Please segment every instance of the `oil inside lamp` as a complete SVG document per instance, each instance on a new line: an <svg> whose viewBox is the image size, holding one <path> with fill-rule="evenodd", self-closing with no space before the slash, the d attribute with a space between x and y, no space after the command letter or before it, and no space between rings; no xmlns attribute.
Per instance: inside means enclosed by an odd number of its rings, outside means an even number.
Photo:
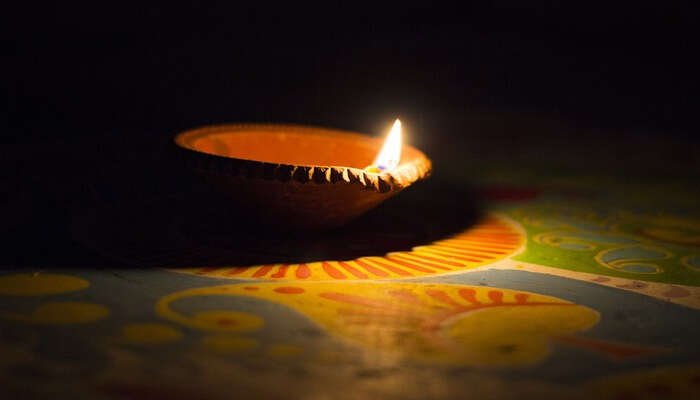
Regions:
<svg viewBox="0 0 700 400"><path fill-rule="evenodd" d="M365 172L376 173L380 173L390 171L398 165L401 157L402 144L401 137L401 123L399 119L396 119L388 136L373 163L365 168Z"/></svg>

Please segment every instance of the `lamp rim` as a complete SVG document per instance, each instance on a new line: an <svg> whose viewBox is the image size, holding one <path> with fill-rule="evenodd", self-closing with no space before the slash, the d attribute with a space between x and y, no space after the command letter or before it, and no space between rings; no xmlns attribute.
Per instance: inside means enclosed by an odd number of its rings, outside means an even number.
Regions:
<svg viewBox="0 0 700 400"><path fill-rule="evenodd" d="M188 162L197 170L218 175L283 182L296 182L302 184L340 184L359 185L364 188L383 193L402 189L429 176L432 169L432 162L423 152L411 146L404 144L404 149L410 149L413 156L409 161L401 162L393 170L377 173L371 173L359 168L347 166L279 163L226 156L205 152L194 147L195 140L214 134L244 132L249 133L257 131L273 132L278 131L301 134L313 134L334 137L354 137L360 140L376 140L376 138L361 133L321 127L290 124L267 124L239 123L237 124L219 124L200 127L184 131L175 135L174 142Z"/></svg>

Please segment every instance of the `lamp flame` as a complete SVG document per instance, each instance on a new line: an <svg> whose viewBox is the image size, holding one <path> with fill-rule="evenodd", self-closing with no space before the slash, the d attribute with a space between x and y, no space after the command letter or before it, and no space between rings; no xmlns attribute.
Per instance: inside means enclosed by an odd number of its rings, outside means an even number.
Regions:
<svg viewBox="0 0 700 400"><path fill-rule="evenodd" d="M379 153L373 162L373 166L375 166L382 171L387 171L396 167L400 161L402 146L402 135L401 123L399 119L396 119L387 138L384 143Z"/></svg>

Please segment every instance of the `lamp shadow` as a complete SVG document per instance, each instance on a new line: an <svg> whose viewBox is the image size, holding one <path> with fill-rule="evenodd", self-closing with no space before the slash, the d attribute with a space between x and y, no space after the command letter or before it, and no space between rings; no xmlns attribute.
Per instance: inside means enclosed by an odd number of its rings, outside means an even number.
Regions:
<svg viewBox="0 0 700 400"><path fill-rule="evenodd" d="M435 180L429 180L405 190L349 224L333 230L316 232L309 231L291 232L275 226L262 226L242 215L238 215L227 200L203 187L179 196L97 209L75 219L73 226L73 237L80 243L127 266L181 268L239 266L285 263L302 263L326 260L346 260L370 256L383 256L390 252L409 251L415 246L426 245L453 235L475 224L482 215L473 191L465 187L457 187Z"/></svg>

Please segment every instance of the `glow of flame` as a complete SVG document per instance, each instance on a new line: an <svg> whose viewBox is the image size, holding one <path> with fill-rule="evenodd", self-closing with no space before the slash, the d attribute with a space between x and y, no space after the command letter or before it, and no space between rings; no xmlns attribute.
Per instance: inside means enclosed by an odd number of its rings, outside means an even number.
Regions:
<svg viewBox="0 0 700 400"><path fill-rule="evenodd" d="M380 151L373 163L373 165L383 171L391 170L397 166L401 158L402 142L402 134L401 123L399 119L396 119L391 130Z"/></svg>

